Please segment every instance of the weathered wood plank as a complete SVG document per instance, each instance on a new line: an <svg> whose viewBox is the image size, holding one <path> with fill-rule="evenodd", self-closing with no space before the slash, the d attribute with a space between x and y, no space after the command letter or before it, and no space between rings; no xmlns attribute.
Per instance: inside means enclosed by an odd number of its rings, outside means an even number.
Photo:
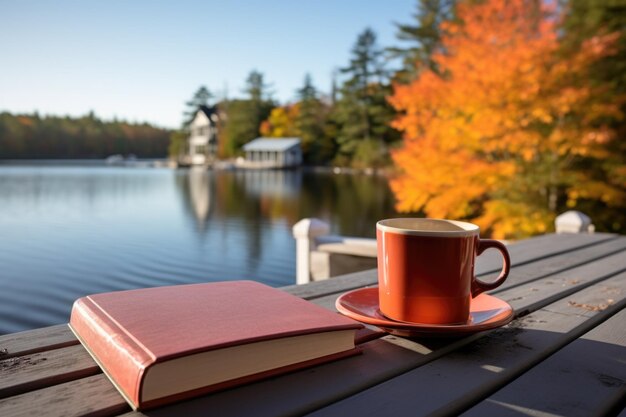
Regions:
<svg viewBox="0 0 626 417"><path fill-rule="evenodd" d="M71 332L66 324L65 324L0 336L0 360L4 359L67 346L78 344L78 341Z"/></svg>
<svg viewBox="0 0 626 417"><path fill-rule="evenodd" d="M58 417L89 416L96 417L117 415L131 409L103 373L78 380L57 385L48 388L11 397L0 400L0 416L41 416Z"/></svg>
<svg viewBox="0 0 626 417"><path fill-rule="evenodd" d="M0 370L2 377L0 381L0 398L19 394L52 385L93 375L101 372L97 365L81 345L73 346L20 356L0 361Z"/></svg>
<svg viewBox="0 0 626 417"><path fill-rule="evenodd" d="M626 398L626 310L622 310L602 324L568 345L508 385L466 412L463 416L477 416L496 415L501 417L525 415L547 417L557 415L572 417L582 417L614 414L624 406L623 402Z"/></svg>
<svg viewBox="0 0 626 417"><path fill-rule="evenodd" d="M615 239L626 239L615 235L607 234L551 234L520 241L508 246L513 266L523 265L576 250L589 248L595 245ZM284 287L289 292L305 299L311 299L367 286L376 285L377 281L377 275L376 270L358 272L300 286L296 285ZM501 269L502 261L498 254L488 251L477 259L476 271L477 275L488 275Z"/></svg>
<svg viewBox="0 0 626 417"><path fill-rule="evenodd" d="M377 271L373 269L334 277L324 281L318 281L303 285L294 285L282 287L287 291L302 298L309 300L314 298L342 292L367 286L374 285L377 281Z"/></svg>
<svg viewBox="0 0 626 417"><path fill-rule="evenodd" d="M573 270L579 267L587 265L592 265L598 261L605 262L608 260L612 263L614 259L620 260L626 257L626 237L620 237L591 246L552 256L536 262L529 262L518 265L514 267L506 281L498 288L489 292L492 294L497 294L516 286L540 280L546 277L553 276L560 273ZM586 274L583 270L579 270L582 275ZM477 271L478 276L484 275Z"/></svg>
<svg viewBox="0 0 626 417"><path fill-rule="evenodd" d="M433 415L457 415L507 384L578 337L592 329L615 312L626 306L626 272L574 294L575 304L567 297L518 320L503 328L489 333L484 337L438 359L315 412L313 416L340 415L355 413L361 416L393 415L398 416ZM613 304L581 314L581 305L598 306L609 304L607 288L613 289Z"/></svg>
<svg viewBox="0 0 626 417"><path fill-rule="evenodd" d="M607 234L603 233L597 234L569 234L548 234L539 236L513 243L507 246L508 250L515 259L512 263L517 266L523 265L532 262L536 262L546 258L566 253L575 250L588 248L602 242L605 242L612 239L620 238L620 235ZM489 250L477 258L477 272L482 274L496 272L500 270L502 265L502 261L500 256L497 251Z"/></svg>
<svg viewBox="0 0 626 417"><path fill-rule="evenodd" d="M503 299L513 306L518 315L524 315L541 308L563 297L568 297L584 288L597 284L613 276L626 271L626 253L621 252L591 263L586 263L575 269L568 269L538 281L531 280L523 285L517 285L496 294L499 298Z"/></svg>

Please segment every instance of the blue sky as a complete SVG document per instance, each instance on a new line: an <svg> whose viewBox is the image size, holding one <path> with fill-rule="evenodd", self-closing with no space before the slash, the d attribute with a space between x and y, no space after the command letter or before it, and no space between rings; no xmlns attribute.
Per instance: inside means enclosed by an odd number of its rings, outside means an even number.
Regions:
<svg viewBox="0 0 626 417"><path fill-rule="evenodd" d="M316 86L325 93L329 91L333 69L347 65L351 48L360 32L368 26L376 30L380 46L397 45L394 22L409 23L415 8L415 0L271 0L143 1L68 1L30 1L0 0L0 111L21 112L38 111L42 114L81 115L91 110L104 119L116 117L131 121L147 121L164 127L176 127L180 124L184 103L201 84L220 95L227 94L229 98L241 96L247 74L253 69L261 71L273 86L274 97L283 103L294 98L294 91L302 85L305 73L310 73Z"/></svg>

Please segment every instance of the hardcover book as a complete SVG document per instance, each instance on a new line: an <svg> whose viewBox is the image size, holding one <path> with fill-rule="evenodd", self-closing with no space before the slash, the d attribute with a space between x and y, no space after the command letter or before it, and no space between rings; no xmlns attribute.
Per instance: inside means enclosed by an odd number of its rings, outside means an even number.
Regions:
<svg viewBox="0 0 626 417"><path fill-rule="evenodd" d="M233 281L140 289L91 295L78 299L73 305L70 322L70 328L120 392L134 409L144 409L329 361L358 353L354 341L356 331L363 325L282 291L252 281Z"/></svg>

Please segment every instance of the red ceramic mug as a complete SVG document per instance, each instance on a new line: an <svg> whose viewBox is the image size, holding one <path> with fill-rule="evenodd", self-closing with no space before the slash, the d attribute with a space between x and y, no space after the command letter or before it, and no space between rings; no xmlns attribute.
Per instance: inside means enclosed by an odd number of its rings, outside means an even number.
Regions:
<svg viewBox="0 0 626 417"><path fill-rule="evenodd" d="M378 275L379 287L379 308L384 315L393 320L415 323L434 324L455 324L466 323L469 317L471 299L484 291L496 288L504 282L510 271L510 258L506 248L500 241L479 239L479 227L470 223L451 220L443 220L420 218L399 218L382 220L377 223ZM475 258L489 248L494 248L500 251L503 257L503 267L498 279L489 283L478 280L474 274Z"/></svg>

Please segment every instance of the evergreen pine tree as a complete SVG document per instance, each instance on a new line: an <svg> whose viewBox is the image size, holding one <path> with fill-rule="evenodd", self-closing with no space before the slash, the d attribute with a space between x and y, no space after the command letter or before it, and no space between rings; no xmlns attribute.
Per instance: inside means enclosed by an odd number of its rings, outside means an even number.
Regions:
<svg viewBox="0 0 626 417"><path fill-rule="evenodd" d="M223 106L226 114L226 129L224 149L224 156L233 156L239 153L243 145L259 136L260 123L268 117L274 104L271 98L271 86L265 83L263 74L256 70L252 70L247 78L244 92L247 96L247 99L239 100L230 100Z"/></svg>
<svg viewBox="0 0 626 417"><path fill-rule="evenodd" d="M253 102L259 103L265 101L270 101L272 93L270 89L271 89L271 85L265 83L263 74L256 70L252 70L248 76L246 80L246 86L243 91L249 96L249 100Z"/></svg>
<svg viewBox="0 0 626 417"><path fill-rule="evenodd" d="M336 163L341 164L350 164L364 167L377 166L385 163L387 144L398 138L398 133L389 126L394 114L393 110L386 100L386 96L390 93L390 89L387 72L384 68L383 50L376 45L376 35L370 28L366 28L359 36L351 52L350 65L340 71L348 76L341 87L339 99L334 110L334 117L339 127L337 134L337 143L339 147L339 153Z"/></svg>
<svg viewBox="0 0 626 417"><path fill-rule="evenodd" d="M186 127L193 119L196 113L201 106L209 106L209 101L213 96L211 92L204 86L200 86L191 99L185 103L186 108L183 114L183 127Z"/></svg>
<svg viewBox="0 0 626 417"><path fill-rule="evenodd" d="M297 92L299 111L296 120L296 127L302 141L302 147L305 160L308 163L318 164L327 162L330 158L334 151L334 147L332 138L327 136L324 128L328 113L326 105L320 100L317 90L314 86L310 74L306 74L303 86Z"/></svg>
<svg viewBox="0 0 626 417"><path fill-rule="evenodd" d="M440 26L442 22L453 20L455 13L455 7L458 0L417 0L416 11L413 15L415 24L396 24L397 29L396 38L412 45L404 48L398 47L392 47L387 49L392 58L402 58L402 67L393 77L400 82L411 82L423 67L427 68L437 72L437 67L432 58L434 52L440 47L441 33Z"/></svg>

